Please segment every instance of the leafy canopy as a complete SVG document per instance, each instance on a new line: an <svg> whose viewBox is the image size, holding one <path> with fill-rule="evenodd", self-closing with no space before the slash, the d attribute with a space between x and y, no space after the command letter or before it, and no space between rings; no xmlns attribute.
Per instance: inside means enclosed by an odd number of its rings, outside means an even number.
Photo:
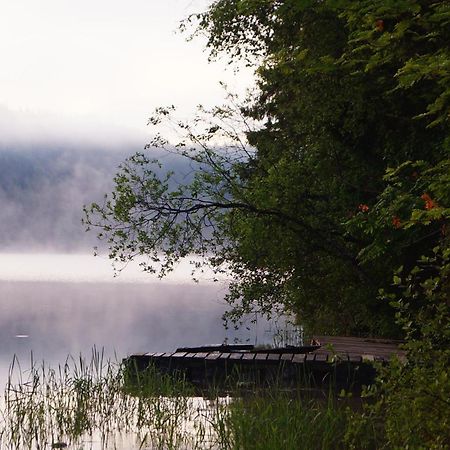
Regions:
<svg viewBox="0 0 450 450"><path fill-rule="evenodd" d="M395 335L400 333L392 306L378 296L378 290L391 284L393 270L400 265L411 268L426 250L435 246L442 239L435 229L438 219L420 229L397 227L390 214L398 207L394 216L403 224L402 202L388 176L413 167L430 174L448 162L449 81L448 54L450 6L445 1L405 0L399 1L289 0L218 0L204 13L191 17L184 27L194 24L194 34L205 34L212 58L224 52L232 62L242 60L255 68L256 86L246 100L229 96L227 106L202 111L189 124L175 120L173 108L160 108L149 122L157 127L168 122L180 132L180 141L172 144L158 134L148 147L166 148L191 162L192 174L181 183L175 173L162 174L160 165L146 153L133 156L123 164L117 176L115 190L103 205L93 204L87 211L86 224L100 228L101 236L109 242L111 258L124 262L139 255L148 255L147 270L164 274L181 258L193 254L201 257L218 272L226 272L231 278L228 298L231 308L227 317L237 321L244 314L254 310L267 314L279 309L296 313L299 321L311 330L332 333ZM423 187L411 177L408 201L420 206Z"/></svg>

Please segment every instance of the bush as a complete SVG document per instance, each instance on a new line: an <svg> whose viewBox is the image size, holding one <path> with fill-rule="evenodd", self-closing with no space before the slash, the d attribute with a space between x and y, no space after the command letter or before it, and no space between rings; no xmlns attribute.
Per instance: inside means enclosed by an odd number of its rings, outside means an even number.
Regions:
<svg viewBox="0 0 450 450"><path fill-rule="evenodd" d="M346 437L349 448L360 448L362 437L370 428L372 436L374 429L378 441L377 448L412 449L450 449L450 303L449 298L450 250L443 245L434 249L433 256L427 258L423 257L417 266L408 274L404 276L400 273L394 277L395 284L403 291L399 297L394 294L389 295L391 302L397 309L397 321L402 326L406 336L406 342L403 347L406 351L406 361L394 360L386 367L381 367L376 387L366 393L375 399L375 404L366 408L363 414L352 414Z"/></svg>

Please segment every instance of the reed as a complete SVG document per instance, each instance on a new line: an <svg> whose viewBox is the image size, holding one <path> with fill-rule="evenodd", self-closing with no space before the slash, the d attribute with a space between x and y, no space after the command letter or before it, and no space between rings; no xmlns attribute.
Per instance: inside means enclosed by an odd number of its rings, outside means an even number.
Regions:
<svg viewBox="0 0 450 450"><path fill-rule="evenodd" d="M116 448L114 441L123 436L133 437L135 448L177 449L182 448L214 448L213 414L212 401L195 397L193 388L181 377L174 379L167 375L161 375L153 368L131 375L129 367L119 362L106 360L103 352L94 349L89 359L68 357L64 363L55 369L42 362L37 365L31 357L31 366L24 371L15 356L9 370L0 417L0 448L27 449L59 448L65 445L77 445L95 437L101 439L101 448ZM130 448L128 442L123 448ZM133 383L129 382L133 375Z"/></svg>
<svg viewBox="0 0 450 450"><path fill-rule="evenodd" d="M28 449L61 448L65 445L84 447L83 442L99 439L101 448L152 449L225 449L269 449L273 450L345 448L345 435L351 415L331 396L318 399L277 387L261 390L237 389L227 396L217 390L210 389L207 396L200 397L182 375L176 376L162 374L152 367L142 372L120 362L106 359L104 353L94 348L89 358L68 358L55 369L42 362L37 364L31 359L30 367L24 371L16 357L12 360L0 415L0 448L11 449ZM126 440L122 447L118 446L125 436Z"/></svg>
<svg viewBox="0 0 450 450"><path fill-rule="evenodd" d="M238 399L230 407L227 419L228 423L226 427L231 441L227 448L247 449L251 450L276 449L294 450L309 449L335 449L344 447L345 433L347 426L347 413L338 407L331 401L325 403L316 399L306 399L300 396L285 392L274 390L268 394L262 395L252 395L248 397Z"/></svg>

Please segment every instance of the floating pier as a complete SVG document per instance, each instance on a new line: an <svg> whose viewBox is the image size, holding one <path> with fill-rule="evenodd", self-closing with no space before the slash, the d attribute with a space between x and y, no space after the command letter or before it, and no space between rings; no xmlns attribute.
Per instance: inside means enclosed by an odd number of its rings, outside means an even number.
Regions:
<svg viewBox="0 0 450 450"><path fill-rule="evenodd" d="M137 354L127 357L126 362L140 371L152 366L162 373L177 376L181 375L198 388L205 389L212 387L236 387L268 386L276 383L284 387L332 388L339 390L343 389L360 392L362 386L372 384L377 374L373 362L385 363L394 355L404 359L404 353L399 348L400 342L392 340L318 336L313 341L315 345L300 347L287 347L279 349L260 350L250 346L208 346L179 348L174 352Z"/></svg>

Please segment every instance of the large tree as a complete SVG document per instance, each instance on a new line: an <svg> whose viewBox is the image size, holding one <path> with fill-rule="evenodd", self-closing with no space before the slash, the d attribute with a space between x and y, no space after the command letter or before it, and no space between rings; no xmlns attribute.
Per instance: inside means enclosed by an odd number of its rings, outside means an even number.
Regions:
<svg viewBox="0 0 450 450"><path fill-rule="evenodd" d="M138 255L150 256L146 269L164 274L178 259L195 253L218 271L225 271L232 276L228 298L232 308L227 316L235 319L252 310L268 313L278 308L296 313L299 322L316 331L388 335L397 333L391 306L377 297L378 288L389 285L393 268L401 264L412 266L436 235L414 238L390 245L373 244L369 216L387 185L383 177L388 168L419 159L433 166L448 157L449 85L449 6L445 1L405 0L401 1L287 0L217 0L205 13L192 17L197 32L206 34L212 57L225 52L232 62L239 60L255 67L257 86L248 99L240 101L231 96L228 105L200 114L190 123L173 122L171 109L160 108L150 122L159 127L164 120L175 124L185 136L174 146L158 135L149 147L163 147L191 160L193 172L187 183L176 183L176 173L163 176L157 162L146 154L136 155L124 163L116 178L116 189L104 205L93 205L87 212L87 224L101 228L101 236L109 241L111 258L124 262Z"/></svg>

